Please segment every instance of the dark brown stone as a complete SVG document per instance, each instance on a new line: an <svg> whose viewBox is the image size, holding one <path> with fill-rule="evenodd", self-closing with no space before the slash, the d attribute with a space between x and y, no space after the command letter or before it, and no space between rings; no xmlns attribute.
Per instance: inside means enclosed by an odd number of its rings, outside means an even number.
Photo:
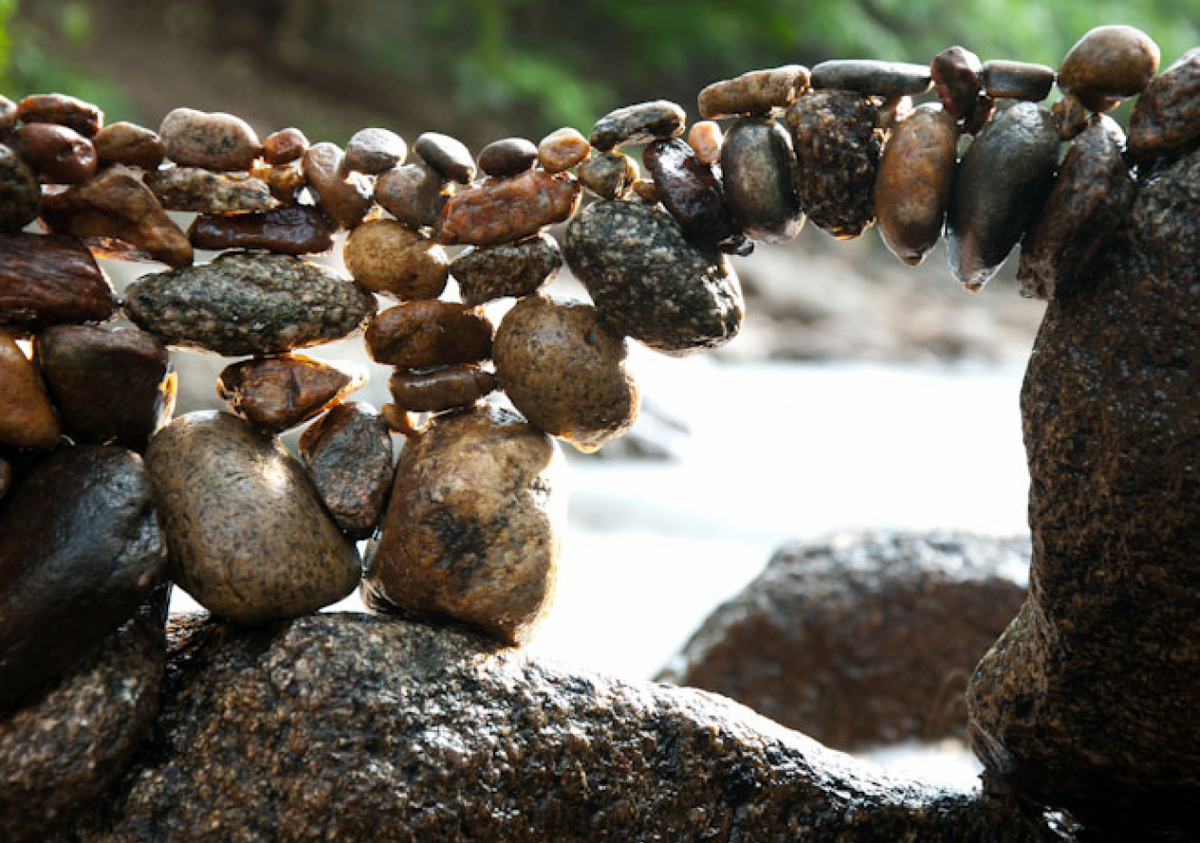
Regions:
<svg viewBox="0 0 1200 843"><path fill-rule="evenodd" d="M61 432L60 424L49 398L43 381L36 368L9 334L0 329L0 443L21 448L49 449L58 444Z"/></svg>
<svg viewBox="0 0 1200 843"><path fill-rule="evenodd" d="M282 205L263 212L231 214L198 215L188 230L188 238L195 248L218 250L233 248L261 248L271 252L298 255L328 252L333 246L333 231L319 211L308 205Z"/></svg>
<svg viewBox="0 0 1200 843"><path fill-rule="evenodd" d="M735 223L746 235L763 242L779 242L789 240L798 234L805 221L798 193L796 160L787 131L770 117L745 117L739 119L726 134L721 150L721 167L726 200Z"/></svg>
<svg viewBox="0 0 1200 843"><path fill-rule="evenodd" d="M380 218L368 221L354 229L346 241L343 251L345 264L352 277L366 289L403 300L436 299L445 289L449 273L449 260L443 247L429 238L395 220Z"/></svg>
<svg viewBox="0 0 1200 843"><path fill-rule="evenodd" d="M1147 160L1181 148L1200 136L1200 46L1185 53L1158 77L1151 81L1136 103L1129 122L1128 139L1128 151L1137 160Z"/></svg>
<svg viewBox="0 0 1200 843"><path fill-rule="evenodd" d="M68 127L52 123L31 123L19 127L12 136L18 153L46 182L58 184L77 184L85 181L95 174L98 161L96 151L91 141Z"/></svg>
<svg viewBox="0 0 1200 843"><path fill-rule="evenodd" d="M355 377L330 364L301 355L283 355L268 357L258 357L230 364L219 375L216 387L218 396L227 403L232 412L250 422L257 430L270 434L276 434L296 426L317 415L344 395L360 387L365 381L365 377Z"/></svg>
<svg viewBox="0 0 1200 843"><path fill-rule="evenodd" d="M659 199L690 238L705 244L715 245L728 251L738 251L745 239L735 225L720 182L710 166L701 162L687 142L677 138L648 144L643 153L643 162L653 178Z"/></svg>
<svg viewBox="0 0 1200 843"><path fill-rule="evenodd" d="M16 125L18 121L18 108L16 103L2 94L0 94L0 137L6 136Z"/></svg>
<svg viewBox="0 0 1200 843"><path fill-rule="evenodd" d="M308 148L302 158L302 171L309 188L315 193L320 207L337 229L352 229L362 222L371 205L371 186L362 174L346 169L343 149L329 142L320 142Z"/></svg>
<svg viewBox="0 0 1200 843"><path fill-rule="evenodd" d="M372 175L378 175L404 163L408 151L405 141L397 134L388 129L371 127L362 129L356 132L347 143L345 151L345 164L348 169Z"/></svg>
<svg viewBox="0 0 1200 843"><path fill-rule="evenodd" d="M414 371L397 368L388 381L388 388L397 406L405 411L439 413L452 409L469 407L497 389L498 383L495 374L476 365L460 364Z"/></svg>
<svg viewBox="0 0 1200 843"><path fill-rule="evenodd" d="M945 109L955 120L969 121L976 108L982 86L981 76L982 64L976 54L960 46L953 46L936 55L930 65L931 76L939 98Z"/></svg>
<svg viewBox="0 0 1200 843"><path fill-rule="evenodd" d="M581 189L578 181L568 173L550 174L535 169L511 177L486 181L478 186L463 189L449 198L443 211L438 237L442 242L478 245L492 245L515 242L537 233L542 227L568 220L579 205Z"/></svg>
<svg viewBox="0 0 1200 843"><path fill-rule="evenodd" d="M308 139L300 129L294 127L290 127L275 132L264 139L262 153L266 163L273 166L278 166L299 160L310 146Z"/></svg>
<svg viewBox="0 0 1200 843"><path fill-rule="evenodd" d="M4 144L0 144L0 232L18 232L37 217L40 209L40 186L35 173L14 151Z"/></svg>
<svg viewBox="0 0 1200 843"><path fill-rule="evenodd" d="M374 190L374 200L404 225L416 229L437 224L450 193L446 192L444 178L431 167L419 160L385 172L377 179Z"/></svg>
<svg viewBox="0 0 1200 843"><path fill-rule="evenodd" d="M488 176L499 177L513 176L530 169L538 159L538 148L526 138L510 137L491 142L481 150L478 159L479 169Z"/></svg>
<svg viewBox="0 0 1200 843"><path fill-rule="evenodd" d="M265 211L276 204L266 183L250 175L218 173L196 167L177 166L154 171L146 176L145 183L167 210L205 213L223 213Z"/></svg>
<svg viewBox="0 0 1200 843"><path fill-rule="evenodd" d="M751 114L768 114L775 108L789 108L794 104L798 96L809 87L810 74L808 69L798 64L791 64L775 68L751 71L734 78L710 84L700 91L697 102L699 113L703 118L712 119Z"/></svg>
<svg viewBox="0 0 1200 843"><path fill-rule="evenodd" d="M233 115L221 112L208 113L189 108L172 109L164 118L158 132L170 160L181 166L199 167L216 171L247 171L262 150L257 134L244 120Z"/></svg>
<svg viewBox="0 0 1200 843"><path fill-rule="evenodd" d="M393 470L393 450L388 425L370 405L352 401L337 404L306 429L299 440L299 452L315 489L341 529L356 540L370 537L379 521L391 483Z"/></svg>
<svg viewBox="0 0 1200 843"><path fill-rule="evenodd" d="M97 106L74 97L58 93L28 95L17 104L17 116L25 124L45 123L59 124L68 127L86 138L93 138L103 125L104 114Z"/></svg>
<svg viewBox="0 0 1200 843"><path fill-rule="evenodd" d="M73 237L22 233L0 234L0 327L21 337L48 325L107 320L116 308L116 296L87 247Z"/></svg>
<svg viewBox="0 0 1200 843"><path fill-rule="evenodd" d="M591 146L602 152L608 152L630 145L647 143L657 139L669 139L683 134L686 122L686 114L678 104L665 100L655 100L618 108L601 117L594 125L589 140Z"/></svg>
<svg viewBox="0 0 1200 843"><path fill-rule="evenodd" d="M628 196L639 175L637 164L630 156L617 152L602 152L596 151L578 165L577 175L581 183L600 198L612 200L622 199Z"/></svg>
<svg viewBox="0 0 1200 843"><path fill-rule="evenodd" d="M165 147L156 133L149 129L129 122L121 122L107 125L96 134L93 141L99 161L103 164L118 163L150 170L157 168L165 158Z"/></svg>
<svg viewBox="0 0 1200 843"><path fill-rule="evenodd" d="M428 165L440 174L443 178L463 184L467 184L475 177L475 163L468 148L460 141L445 134L434 132L426 132L417 137L411 150Z"/></svg>
<svg viewBox="0 0 1200 843"><path fill-rule="evenodd" d="M812 88L839 91L852 91L860 94L882 97L886 99L921 94L931 87L931 72L927 65L888 61L850 59L825 61L813 66L811 73Z"/></svg>
<svg viewBox="0 0 1200 843"><path fill-rule="evenodd" d="M380 312L370 321L365 334L365 345L372 359L381 363L413 369L483 361L490 357L493 329L492 323L481 309L453 302L426 300L407 302Z"/></svg>
<svg viewBox="0 0 1200 843"><path fill-rule="evenodd" d="M450 271L459 286L460 296L464 304L475 306L503 297L519 297L531 294L555 276L563 261L557 241L548 233L542 232L537 235L511 244L467 248L459 252L450 263Z"/></svg>
<svg viewBox="0 0 1200 843"><path fill-rule="evenodd" d="M40 332L35 336L33 360L41 372L66 433L76 442L103 444L114 443L136 451L143 452L152 434L171 419L176 395L176 378L170 367L167 349L151 335L134 329L84 326L54 326Z"/></svg>
<svg viewBox="0 0 1200 843"><path fill-rule="evenodd" d="M8 492L11 488L15 479L15 471L11 462L0 456L0 503L2 503Z"/></svg>
<svg viewBox="0 0 1200 843"><path fill-rule="evenodd" d="M1121 100L1142 92L1158 70L1160 55L1159 47L1147 34L1133 27L1121 25L1107 25L1091 29L1080 38L1063 59L1058 71L1057 84L1061 90L1077 97L1088 110L1105 112L1117 106Z"/></svg>
<svg viewBox="0 0 1200 843"><path fill-rule="evenodd" d="M1039 64L1006 60L985 61L981 70L981 78L986 95L994 99L1017 99L1036 102L1040 102L1048 96L1054 84L1056 74L1053 68Z"/></svg>

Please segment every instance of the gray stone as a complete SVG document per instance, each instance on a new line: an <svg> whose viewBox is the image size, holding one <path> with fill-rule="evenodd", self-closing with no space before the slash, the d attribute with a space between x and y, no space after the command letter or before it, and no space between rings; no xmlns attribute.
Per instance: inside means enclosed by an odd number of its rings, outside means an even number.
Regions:
<svg viewBox="0 0 1200 843"><path fill-rule="evenodd" d="M261 152L261 145L255 131L242 119L230 114L219 112L208 113L189 108L180 107L173 110L165 116L158 131L168 158L180 166L195 166L217 171L246 171Z"/></svg>
<svg viewBox="0 0 1200 843"><path fill-rule="evenodd" d="M449 194L443 190L444 178L433 168L421 161L414 161L383 173L377 180L374 189L374 200L405 225L414 228L434 225L438 220Z"/></svg>
<svg viewBox="0 0 1200 843"><path fill-rule="evenodd" d="M596 121L589 138L590 145L601 152L608 152L628 145L646 143L658 139L668 139L682 135L686 121L686 113L678 104L665 100L655 100L615 109Z"/></svg>
<svg viewBox="0 0 1200 843"><path fill-rule="evenodd" d="M982 85L988 96L995 98L1017 99L1038 102L1045 99L1054 85L1055 73L1053 68L1041 64L1004 60L991 60L983 63L980 73Z"/></svg>
<svg viewBox="0 0 1200 843"><path fill-rule="evenodd" d="M450 274L457 280L463 304L475 306L503 297L521 297L531 294L554 277L564 261L557 241L549 234L542 232L517 243L468 247L457 254L450 264Z"/></svg>
<svg viewBox="0 0 1200 843"><path fill-rule="evenodd" d="M362 129L356 132L347 143L345 151L345 164L350 169L373 175L379 174L403 164L407 154L407 146L404 140L393 131L383 128L372 127Z"/></svg>
<svg viewBox="0 0 1200 843"><path fill-rule="evenodd" d="M928 65L889 61L848 59L844 60L829 60L816 64L811 71L811 84L814 89L830 89L883 97L887 99L920 94L928 90L932 83L931 73Z"/></svg>
<svg viewBox="0 0 1200 843"><path fill-rule="evenodd" d="M340 528L356 539L367 538L373 533L382 513L393 475L393 450L389 429L378 413L369 405L356 402L345 402L335 406L306 429L300 440L300 454L314 487Z"/></svg>
<svg viewBox="0 0 1200 843"><path fill-rule="evenodd" d="M600 152L596 151L578 165L577 174L581 183L598 196L604 199L619 199L627 197L639 175L639 170L635 160L621 152Z"/></svg>
<svg viewBox="0 0 1200 843"><path fill-rule="evenodd" d="M747 236L766 242L779 242L793 238L798 234L805 220L797 190L797 174L795 158L788 132L769 117L747 117L739 119L729 130L722 146L720 159L726 198L735 223Z"/></svg>
<svg viewBox="0 0 1200 843"><path fill-rule="evenodd" d="M413 152L432 168L447 179L464 184L469 183L475 175L475 164L468 147L456 138L438 132L426 132L418 136L413 145Z"/></svg>

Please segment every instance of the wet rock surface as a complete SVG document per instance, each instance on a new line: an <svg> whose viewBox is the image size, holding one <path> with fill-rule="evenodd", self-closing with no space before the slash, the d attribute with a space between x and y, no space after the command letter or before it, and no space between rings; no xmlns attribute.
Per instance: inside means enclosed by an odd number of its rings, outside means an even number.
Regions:
<svg viewBox="0 0 1200 843"><path fill-rule="evenodd" d="M337 229L352 229L363 221L371 204L371 187L362 174L349 170L345 165L344 151L334 143L320 142L306 149L301 160L303 174L307 184L315 194L320 208Z"/></svg>
<svg viewBox="0 0 1200 843"><path fill-rule="evenodd" d="M306 356L289 354L269 357L259 357L230 364L218 376L216 391L232 412L248 421L259 431L271 434L280 433L317 415L344 395L361 386L365 380L364 376L355 377L333 365Z"/></svg>
<svg viewBox="0 0 1200 843"><path fill-rule="evenodd" d="M58 443L61 432L61 427L42 378L36 368L10 334L0 330L0 443L21 448L50 449Z"/></svg>
<svg viewBox="0 0 1200 843"><path fill-rule="evenodd" d="M443 189L443 177L431 167L418 160L393 169L379 176L374 189L374 200L406 226L417 228L434 225L439 219L448 195Z"/></svg>
<svg viewBox="0 0 1200 843"><path fill-rule="evenodd" d="M479 169L488 176L503 177L515 175L531 168L538 159L538 147L526 138L510 137L491 142L481 150L478 159Z"/></svg>
<svg viewBox="0 0 1200 843"><path fill-rule="evenodd" d="M1200 136L1200 46L1185 53L1157 78L1151 81L1135 105L1129 122L1128 151L1137 159L1147 159L1184 146Z"/></svg>
<svg viewBox="0 0 1200 843"><path fill-rule="evenodd" d="M1148 35L1133 27L1121 25L1108 25L1094 28L1081 37L1062 60L1056 81L1060 89L1079 98L1084 107L1092 111L1106 111L1116 106L1122 100L1143 91L1157 71L1160 59L1160 48Z"/></svg>
<svg viewBox="0 0 1200 843"><path fill-rule="evenodd" d="M87 247L75 237L21 233L0 234L0 328L22 336L49 325L107 320L117 308L116 295Z"/></svg>
<svg viewBox="0 0 1200 843"><path fill-rule="evenodd" d="M1025 595L1030 548L1027 539L1004 539L956 533L906 534L846 534L822 542L788 545L777 551L762 574L739 594L716 609L658 679L720 693L834 748L848 749L913 740L931 741L950 736L965 738L967 721L963 695L971 670L1020 607Z"/></svg>
<svg viewBox="0 0 1200 843"><path fill-rule="evenodd" d="M665 100L655 100L618 108L597 120L589 137L590 145L603 153L629 145L646 143L658 139L667 139L679 136L683 133L687 115L678 104Z"/></svg>
<svg viewBox="0 0 1200 843"><path fill-rule="evenodd" d="M75 97L60 93L47 94L32 94L23 98L17 103L16 116L23 122L28 124L41 123L59 124L70 128L85 137L93 138L104 124L104 114L97 106Z"/></svg>
<svg viewBox="0 0 1200 843"><path fill-rule="evenodd" d="M40 188L36 175L22 159L6 145L0 144L0 232L14 232L19 231L36 217L40 209Z"/></svg>
<svg viewBox="0 0 1200 843"><path fill-rule="evenodd" d="M453 364L478 362L490 358L494 325L481 310L457 303L430 300L403 303L380 313L369 323L365 336L365 342L371 358L378 362L413 369Z"/></svg>
<svg viewBox="0 0 1200 843"><path fill-rule="evenodd" d="M490 245L515 242L535 234L545 226L566 221L578 207L581 189L579 182L568 174L553 174L532 170L508 178L484 181L481 185L460 190L448 199L442 214L439 238L442 242L478 245Z"/></svg>
<svg viewBox="0 0 1200 843"><path fill-rule="evenodd" d="M469 306L475 306L503 297L519 297L531 294L554 277L564 261L557 241L550 235L542 231L538 235L514 243L483 247L469 247L459 252L450 263L450 272L458 284L462 301Z"/></svg>
<svg viewBox="0 0 1200 843"><path fill-rule="evenodd" d="M575 166L585 159L590 151L590 145L579 131L570 127L563 127L552 132L540 141L537 148L538 160L544 170L550 173L562 172Z"/></svg>
<svg viewBox="0 0 1200 843"><path fill-rule="evenodd" d="M1048 96L1054 84L1056 74L1053 68L1034 63L1005 60L993 60L982 63L981 78L984 89L990 97L998 99L1016 99L1036 102L1040 102Z"/></svg>
<svg viewBox="0 0 1200 843"><path fill-rule="evenodd" d="M345 164L350 169L373 175L384 172L403 163L407 155L407 145L399 135L385 128L369 127L357 131L347 143L345 151Z"/></svg>
<svg viewBox="0 0 1200 843"><path fill-rule="evenodd" d="M945 49L935 57L930 64L931 77L940 100L946 112L956 120L969 121L977 105L982 85L981 75L982 65L976 54L958 45Z"/></svg>
<svg viewBox="0 0 1200 843"><path fill-rule="evenodd" d="M391 483L393 470L391 437L387 425L370 405L352 401L336 405L306 429L299 442L299 452L313 485L340 528L356 539L369 538L380 518Z"/></svg>
<svg viewBox="0 0 1200 843"><path fill-rule="evenodd" d="M448 135L436 132L426 132L417 137L411 150L429 166L445 178L463 184L469 183L475 176L475 163L468 148L461 141Z"/></svg>
<svg viewBox="0 0 1200 843"><path fill-rule="evenodd" d="M499 387L494 372L473 364L453 364L434 368L410 371L398 367L389 379L388 388L397 406L407 411L437 413L457 408L470 407Z"/></svg>
<svg viewBox="0 0 1200 843"><path fill-rule="evenodd" d="M149 129L129 122L121 121L102 128L92 140L101 164L115 163L151 169L157 168L162 162L165 156L165 147L157 134Z"/></svg>
<svg viewBox="0 0 1200 843"><path fill-rule="evenodd" d="M326 252L333 246L333 231L316 208L303 205L283 205L263 212L228 214L198 215L188 230L189 241L197 248L217 250L257 248L279 253L298 255Z"/></svg>
<svg viewBox="0 0 1200 843"><path fill-rule="evenodd" d="M96 150L90 141L68 127L50 123L34 123L21 126L12 134L12 139L19 154L38 174L51 183L66 184L77 184L85 181L95 174L97 166Z"/></svg>
<svg viewBox="0 0 1200 843"><path fill-rule="evenodd" d="M735 249L744 238L735 226L720 183L711 166L700 161L688 143L680 138L648 144L643 153L643 161L652 176L658 197L689 237L703 244L723 244Z"/></svg>
<svg viewBox="0 0 1200 843"><path fill-rule="evenodd" d="M640 173L635 161L627 155L617 152L596 152L579 164L577 171L580 182L592 192L604 199L620 199L628 196Z"/></svg>
<svg viewBox="0 0 1200 843"><path fill-rule="evenodd" d="M795 237L805 220L797 188L797 170L791 142L786 130L770 117L747 117L738 120L729 130L722 145L720 159L725 194L730 211L738 227L748 236L766 242L779 242Z"/></svg>
<svg viewBox="0 0 1200 843"><path fill-rule="evenodd" d="M872 60L826 60L814 66L811 72L811 84L814 89L826 89L838 91L853 91L858 93L883 97L887 99L919 94L929 89L931 85L931 75L929 66L909 63Z"/></svg>
<svg viewBox="0 0 1200 843"><path fill-rule="evenodd" d="M809 85L810 75L808 69L800 65L793 64L766 70L751 71L737 77L708 85L698 94L698 110L703 118L712 119L749 114L768 114L774 108L789 108Z"/></svg>
<svg viewBox="0 0 1200 843"><path fill-rule="evenodd" d="M403 300L436 299L445 288L449 272L449 260L442 246L397 221L382 218L369 221L357 227L346 240L343 255L348 270L357 282L369 290L390 295Z"/></svg>

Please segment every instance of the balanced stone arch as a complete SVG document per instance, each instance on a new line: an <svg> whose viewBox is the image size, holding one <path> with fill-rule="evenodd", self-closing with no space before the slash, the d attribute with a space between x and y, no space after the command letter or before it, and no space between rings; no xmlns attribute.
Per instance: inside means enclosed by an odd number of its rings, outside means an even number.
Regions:
<svg viewBox="0 0 1200 843"><path fill-rule="evenodd" d="M842 240L875 227L901 262L918 265L945 235L952 274L969 290L981 289L1019 244L1018 292L1051 301L1022 396L1030 461L1035 590L970 682L971 735L993 790L1077 819L1093 839L1178 839L1190 830L1189 800L1200 794L1200 744L1191 719L1200 702L1200 581L1200 415L1196 385L1200 231L1200 48L1160 72L1154 40L1129 26L1102 26L1084 35L1058 67L980 58L955 45L923 65L853 59L751 71L700 91L696 123L679 104L657 99L613 110L585 132L566 126L539 140L503 137L473 155L459 140L430 131L409 143L388 128L364 127L343 148L287 126L263 138L238 116L177 107L154 129L105 121L98 107L60 92L0 101L0 755L18 771L0 786L0 838L122 840L197 824L193 747L133 756L159 702L150 676L162 671L164 583L185 588L215 619L177 623L158 735L189 729L183 707L215 674L233 683L202 727L215 736L272 733L254 718L220 717L268 694L354 710L327 687L343 672L362 681L363 729L376 730L391 682L414 682L416 700L447 676L462 712L441 711L440 728L492 727L506 716L497 701L581 706L577 688L555 695L546 676L497 648L528 641L552 604L564 510L562 441L585 452L603 447L635 423L641 392L624 362L630 341L676 357L721 347L739 335L746 309L730 256L795 236L807 222ZM557 781L570 811L518 805L480 832L465 807L452 840L483 833L512 840L749 837L831 834L841 839L1046 840L1047 824L986 793L947 798L854 771L807 740L686 697L617 686L605 692L636 714L632 733L606 731L584 705L562 734L588 734L611 751L578 755L586 780L619 790L616 766L634 764L664 797L660 814L621 799L589 809L570 776ZM21 744L125 673L134 715L101 718L121 757L85 752L129 777L67 775ZM227 408L174 418L173 347L234 357L216 383ZM362 333L369 357L394 369L382 409L347 400L364 378L295 352ZM730 746L755 747L741 785L722 750L706 745L713 768L689 777L683 756L632 753L672 732L688 747L721 732L711 718L730 725ZM485 765L500 785L531 775L542 754L525 733ZM235 787L217 794L217 826L189 827L190 841L248 826L246 795ZM116 295L95 257L163 264ZM410 839L322 809L329 839ZM358 589L381 620L304 618ZM415 662L386 677L352 653L332 656L323 641ZM568 301L548 286L564 263L584 285L591 301ZM57 777L81 783L35 810L19 810ZM427 831L417 798L394 807L406 828ZM278 442L278 434L309 422L296 460ZM393 794L408 787L374 771L363 792ZM307 258L341 248L348 278ZM413 774L435 804L451 802L435 779ZM1127 131L1106 113L1136 96ZM290 727L307 734L304 708L285 709ZM498 325L480 308L509 299ZM683 810L670 793L705 800ZM299 830L248 839L304 839ZM195 215L185 231L168 212ZM196 264L195 249L221 252Z"/></svg>

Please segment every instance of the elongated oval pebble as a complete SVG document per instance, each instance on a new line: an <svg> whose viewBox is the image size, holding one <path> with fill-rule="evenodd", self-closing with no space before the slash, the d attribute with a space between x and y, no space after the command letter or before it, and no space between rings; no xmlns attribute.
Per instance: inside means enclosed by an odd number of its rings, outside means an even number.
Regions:
<svg viewBox="0 0 1200 843"><path fill-rule="evenodd" d="M28 232L0 234L0 328L20 337L50 325L103 321L111 317L117 306L117 297L89 249L78 239L61 235L41 235Z"/></svg>
<svg viewBox="0 0 1200 843"><path fill-rule="evenodd" d="M192 166L219 171L246 171L262 151L257 135L247 122L236 116L221 112L208 113L189 108L181 107L173 110L164 117L158 132L169 159L180 166Z"/></svg>
<svg viewBox="0 0 1200 843"><path fill-rule="evenodd" d="M277 204L265 182L248 175L218 173L195 167L175 167L157 170L147 175L145 182L166 209L204 213L223 213L265 211Z"/></svg>
<svg viewBox="0 0 1200 843"><path fill-rule="evenodd" d="M492 372L471 364L458 364L428 370L412 371L396 369L390 379L388 386L397 406L407 411L436 413L472 405L497 388L497 378Z"/></svg>
<svg viewBox="0 0 1200 843"><path fill-rule="evenodd" d="M328 251L333 245L333 230L316 208L306 205L281 205L266 211L231 214L202 214L197 216L188 230L189 241L197 248L216 250L235 248L259 248L278 253L301 255Z"/></svg>
<svg viewBox="0 0 1200 843"><path fill-rule="evenodd" d="M365 344L371 358L377 362L413 369L477 362L490 358L493 329L492 323L480 309L453 302L433 301L411 301L382 311L373 318L366 329Z"/></svg>
<svg viewBox="0 0 1200 843"><path fill-rule="evenodd" d="M1107 111L1117 106L1121 100L1142 93L1159 68L1160 48L1147 34L1133 27L1121 25L1108 25L1094 28L1081 37L1065 56L1058 72L1057 82L1061 90L1076 95L1087 109L1094 111Z"/></svg>
<svg viewBox="0 0 1200 843"><path fill-rule="evenodd" d="M813 88L856 92L862 94L890 98L920 94L929 89L932 82L930 68L924 65L901 62L850 59L846 60L831 60L819 63L812 68L810 81Z"/></svg>
<svg viewBox="0 0 1200 843"><path fill-rule="evenodd" d="M722 146L721 163L726 198L735 223L748 236L764 242L781 242L795 237L803 226L805 219L796 187L796 164L791 141L786 130L770 117L745 117L739 119L727 132Z"/></svg>
<svg viewBox="0 0 1200 843"><path fill-rule="evenodd" d="M683 135L687 115L678 104L665 100L656 100L623 107L614 110L597 120L589 138L590 145L604 153L627 145L646 143L656 139L667 139Z"/></svg>
<svg viewBox="0 0 1200 843"><path fill-rule="evenodd" d="M1054 84L1056 74L1053 68L1043 65L1034 63L1004 60L992 60L984 63L980 71L983 88L988 96L995 99L1016 99L1039 102L1046 98Z"/></svg>
<svg viewBox="0 0 1200 843"><path fill-rule="evenodd" d="M918 265L940 239L954 178L959 134L954 116L937 104L925 104L916 109L893 129L880 161L874 192L875 212L880 233L889 249L908 265Z"/></svg>
<svg viewBox="0 0 1200 843"><path fill-rule="evenodd" d="M810 79L809 70L802 65L791 64L775 68L751 71L734 78L713 83L702 89L698 96L698 111L703 118L712 119L749 114L768 114L774 108L789 108L809 85Z"/></svg>
<svg viewBox="0 0 1200 843"><path fill-rule="evenodd" d="M315 416L347 394L362 386L366 382L365 371L350 373L330 364L306 356L288 355L257 357L230 364L219 374L216 392L227 404L232 412L248 421L260 432L276 434L300 424Z"/></svg>
<svg viewBox="0 0 1200 843"><path fill-rule="evenodd" d="M448 258L440 245L394 220L382 218L368 221L354 229L346 241L343 254L347 268L356 281L368 289L404 300L437 298L445 288L449 273Z"/></svg>
<svg viewBox="0 0 1200 843"><path fill-rule="evenodd" d="M516 242L537 232L544 227L567 220L578 206L581 190L579 182L568 173L550 174L537 170L528 170L512 177L485 181L481 185L460 190L449 198L443 211L439 238L442 242L484 245Z"/></svg>
<svg viewBox="0 0 1200 843"><path fill-rule="evenodd" d="M564 262L556 239L544 231L534 236L514 243L465 248L451 261L450 270L458 284L461 298L464 304L475 306L503 297L518 297L531 294L553 277Z"/></svg>
<svg viewBox="0 0 1200 843"><path fill-rule="evenodd" d="M488 176L499 177L512 176L530 169L538 159L538 148L528 139L517 137L511 137L494 141L483 148L480 152L478 160L479 169Z"/></svg>
<svg viewBox="0 0 1200 843"><path fill-rule="evenodd" d="M165 156L165 147L156 133L149 129L126 121L110 124L100 130L92 140L101 163L118 163L150 170L159 167Z"/></svg>
<svg viewBox="0 0 1200 843"><path fill-rule="evenodd" d="M20 126L13 134L12 138L21 157L48 182L63 184L78 184L92 177L96 172L98 160L95 148L91 141L68 127L52 123L34 123Z"/></svg>
<svg viewBox="0 0 1200 843"><path fill-rule="evenodd" d="M577 129L570 127L563 127L552 132L540 141L537 148L539 162L545 171L551 173L563 172L577 165L587 157L591 148L586 139Z"/></svg>
<svg viewBox="0 0 1200 843"><path fill-rule="evenodd" d="M380 174L403 163L407 155L407 146L404 140L396 133L385 128L371 127L358 130L348 141L345 150L345 165L349 169L372 175Z"/></svg>
<svg viewBox="0 0 1200 843"><path fill-rule="evenodd" d="M721 186L710 166L702 163L684 140L675 139L651 142L644 150L643 161L653 178L659 199L680 225L688 236L702 243L717 244L730 242L740 234L734 223Z"/></svg>
<svg viewBox="0 0 1200 843"><path fill-rule="evenodd" d="M104 124L104 113L95 105L72 96L59 93L33 94L25 97L17 103L17 115L23 123L52 123L67 126L87 138L93 138Z"/></svg>
<svg viewBox="0 0 1200 843"><path fill-rule="evenodd" d="M426 132L418 136L413 145L413 152L446 179L466 184L475 177L475 163L468 148L459 140L448 135L435 132Z"/></svg>

